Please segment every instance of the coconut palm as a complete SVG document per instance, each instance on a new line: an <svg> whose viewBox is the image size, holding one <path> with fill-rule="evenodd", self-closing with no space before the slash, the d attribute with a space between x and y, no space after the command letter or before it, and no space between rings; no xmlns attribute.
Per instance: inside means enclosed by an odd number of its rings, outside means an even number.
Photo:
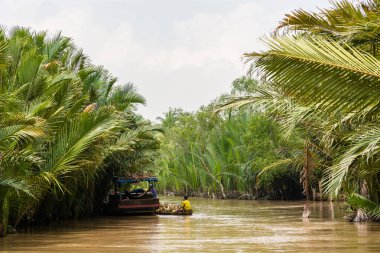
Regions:
<svg viewBox="0 0 380 253"><path fill-rule="evenodd" d="M297 122L302 123L313 118L318 119L318 128L307 128L308 132L317 137L328 155L325 163L330 166L325 175L326 191L337 194L343 186L346 193L352 196L352 180L358 183L357 178L368 184L368 197L379 204L379 198L377 190L380 186L378 182L377 158L378 154L378 132L376 126L379 116L379 99L377 95L379 91L379 62L377 58L379 6L379 1L365 1L357 5L347 1L333 2L333 8L316 13L311 13L301 10L295 11L284 19L278 28L278 34L262 39L269 49L267 51L250 53L245 54L246 60L252 63L250 73L255 72L266 82L263 93L237 98L224 105L224 109L238 105L259 104L262 99L270 100L269 104L275 104L289 108L286 103L281 102L282 98L307 112ZM333 166L331 159L335 157Z"/></svg>
<svg viewBox="0 0 380 253"><path fill-rule="evenodd" d="M255 67L261 74L265 74L268 81L281 88L285 94L305 106L318 107L318 113L326 115L332 120L336 114L341 114L344 120L377 121L380 100L376 95L380 87L377 83L379 82L378 71L379 61L371 55L361 52L347 45L345 48L335 42L326 40L322 38L298 38L286 37L284 38L273 38L267 43L271 50L260 54L246 54L250 60L255 59ZM340 187L331 187L333 185L340 186L341 180L345 177L344 169L352 163L342 162L339 177L332 177L340 182L339 184L332 184L328 189L337 191Z"/></svg>
<svg viewBox="0 0 380 253"><path fill-rule="evenodd" d="M245 53L246 60L252 63L251 72L255 71L261 77L272 87L301 107L311 108L313 114L323 118L330 126L330 130L337 130L341 136L337 140L333 141L336 158L333 166L327 171L325 179L327 191L337 194L343 186L346 190L353 189L350 185L359 178L369 183L369 198L379 204L377 190L379 186L377 182L378 132L376 127L379 117L379 69L380 63L377 58L379 6L378 1L367 1L357 5L351 3L347 1L333 2L333 9L323 10L319 13L309 13L302 10L295 11L284 19L280 27L285 33L263 38L269 50L263 52ZM332 142L330 138L325 135L321 140ZM242 100L238 103L247 103ZM326 128L327 133L332 132Z"/></svg>

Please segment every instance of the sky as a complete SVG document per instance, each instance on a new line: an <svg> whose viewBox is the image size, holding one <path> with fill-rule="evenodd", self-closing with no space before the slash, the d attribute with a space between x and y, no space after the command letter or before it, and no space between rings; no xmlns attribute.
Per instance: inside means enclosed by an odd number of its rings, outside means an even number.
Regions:
<svg viewBox="0 0 380 253"><path fill-rule="evenodd" d="M171 108L181 108L187 111L195 111L202 105L206 105L222 94L230 91L233 80L245 74L248 68L241 56L246 52L258 51L266 49L259 38L269 34L274 29L285 14L299 8L312 11L330 6L329 0L122 0L0 0L0 25L10 28L16 25L27 27L38 31L47 30L52 34L59 32L73 39L76 45L84 50L95 65L102 65L118 78L120 84L130 82L134 83L139 93L147 99L147 105L138 107L138 112L148 119L155 120Z"/></svg>

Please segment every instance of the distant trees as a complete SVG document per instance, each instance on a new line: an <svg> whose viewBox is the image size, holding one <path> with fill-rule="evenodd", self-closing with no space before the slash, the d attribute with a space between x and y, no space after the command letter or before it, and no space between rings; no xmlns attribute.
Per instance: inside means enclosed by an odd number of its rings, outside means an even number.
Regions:
<svg viewBox="0 0 380 253"><path fill-rule="evenodd" d="M192 113L188 113L178 109L171 109L161 121L164 131L161 148L161 156L157 162L157 166L160 170L160 186L162 190L186 193L202 196L226 198L254 198L293 199L302 198L302 188L299 182L299 166L290 163L286 168L276 168L258 178L258 174L266 167L279 160L290 158L300 140L297 136L288 141L280 136L280 127L269 117L258 111L252 113L244 109L238 110L231 110L216 114L212 104ZM233 85L233 94L243 94L250 93L257 81L247 78L236 79Z"/></svg>

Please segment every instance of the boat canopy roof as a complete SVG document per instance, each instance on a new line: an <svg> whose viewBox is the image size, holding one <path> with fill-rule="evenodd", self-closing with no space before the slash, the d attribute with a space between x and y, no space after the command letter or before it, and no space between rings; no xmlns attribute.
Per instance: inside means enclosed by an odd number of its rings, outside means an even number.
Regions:
<svg viewBox="0 0 380 253"><path fill-rule="evenodd" d="M136 183L144 181L149 182L157 182L158 180L158 178L156 177L148 177L138 178L120 177L114 177L113 180L114 182L123 184L124 183Z"/></svg>

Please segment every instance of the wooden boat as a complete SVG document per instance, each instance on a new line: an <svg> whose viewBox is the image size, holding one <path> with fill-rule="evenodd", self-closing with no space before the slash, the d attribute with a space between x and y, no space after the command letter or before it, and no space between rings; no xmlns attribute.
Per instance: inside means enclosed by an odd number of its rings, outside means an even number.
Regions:
<svg viewBox="0 0 380 253"><path fill-rule="evenodd" d="M114 177L113 181L114 189L111 194L109 194L108 202L106 206L106 212L109 214L154 214L156 210L160 207L159 199L156 194L152 189L158 180L156 177L138 178L122 178ZM145 190L140 189L130 192L124 191L123 193L119 190L124 184L141 182L144 181L148 182L152 188Z"/></svg>

